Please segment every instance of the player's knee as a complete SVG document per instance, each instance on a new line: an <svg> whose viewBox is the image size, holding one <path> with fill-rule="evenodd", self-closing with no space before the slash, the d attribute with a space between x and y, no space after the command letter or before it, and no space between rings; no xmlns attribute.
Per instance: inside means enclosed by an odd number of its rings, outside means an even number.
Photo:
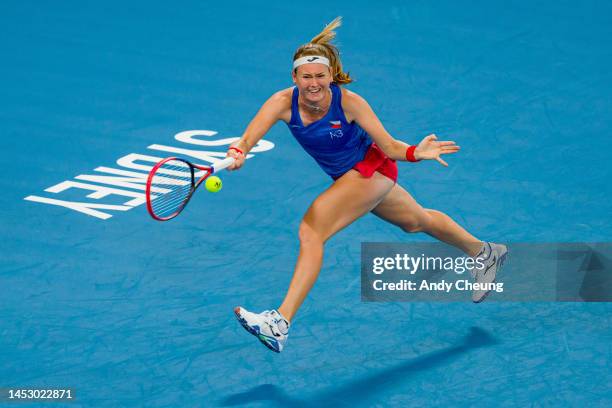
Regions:
<svg viewBox="0 0 612 408"><path fill-rule="evenodd" d="M421 232L422 230L421 226L416 219L406 220L401 226L401 229L405 232L410 233L414 233Z"/></svg>
<svg viewBox="0 0 612 408"><path fill-rule="evenodd" d="M302 221L299 227L298 235L300 244L304 245L313 244L320 244L324 241L321 238L319 233L311 226L306 222Z"/></svg>
<svg viewBox="0 0 612 408"><path fill-rule="evenodd" d="M426 231L428 231L430 226L431 218L427 212L418 216L412 216L405 220L401 226L402 230L408 233L416 233Z"/></svg>

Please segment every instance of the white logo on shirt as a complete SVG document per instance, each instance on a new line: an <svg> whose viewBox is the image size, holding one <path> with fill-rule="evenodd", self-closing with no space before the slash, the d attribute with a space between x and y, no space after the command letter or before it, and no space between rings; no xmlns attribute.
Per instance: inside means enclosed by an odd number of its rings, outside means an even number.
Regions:
<svg viewBox="0 0 612 408"><path fill-rule="evenodd" d="M333 130L331 131L330 132L330 136L332 139L335 138L339 138L343 137L343 133L342 130Z"/></svg>

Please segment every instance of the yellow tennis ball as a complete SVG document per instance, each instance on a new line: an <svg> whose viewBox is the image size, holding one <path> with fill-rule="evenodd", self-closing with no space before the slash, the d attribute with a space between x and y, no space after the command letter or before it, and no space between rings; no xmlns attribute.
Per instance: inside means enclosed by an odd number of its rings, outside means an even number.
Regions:
<svg viewBox="0 0 612 408"><path fill-rule="evenodd" d="M205 188L209 191L214 193L219 191L222 187L222 182L220 178L216 176L211 176L206 179L205 184Z"/></svg>

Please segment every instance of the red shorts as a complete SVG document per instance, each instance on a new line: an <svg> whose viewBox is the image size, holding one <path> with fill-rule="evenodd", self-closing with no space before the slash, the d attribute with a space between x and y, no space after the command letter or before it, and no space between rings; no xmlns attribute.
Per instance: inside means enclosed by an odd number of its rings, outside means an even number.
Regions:
<svg viewBox="0 0 612 408"><path fill-rule="evenodd" d="M397 183L398 171L396 161L388 158L380 148L374 143L372 143L363 160L354 165L353 169L357 170L362 175L367 178L370 178L377 171Z"/></svg>

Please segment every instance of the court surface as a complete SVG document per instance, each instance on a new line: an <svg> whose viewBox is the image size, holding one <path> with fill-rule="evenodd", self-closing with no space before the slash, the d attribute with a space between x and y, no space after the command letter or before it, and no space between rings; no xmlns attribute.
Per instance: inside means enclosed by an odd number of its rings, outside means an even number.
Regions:
<svg viewBox="0 0 612 408"><path fill-rule="evenodd" d="M431 241L426 235L408 235L368 214L329 241L320 278L294 322L286 350L280 355L269 352L236 323L231 309L238 304L257 311L278 306L290 279L298 248L297 226L308 205L331 182L293 139L283 123L275 126L264 139L269 142L239 172L221 174L225 188L218 194L199 191L183 215L168 223L155 222L147 215L138 186L110 186L101 182L99 167L139 172L116 163L133 157L172 155L151 145L223 153L228 145L223 139L239 136L262 102L275 91L291 85L289 73L292 53L338 14L345 18L338 35L344 66L357 80L350 88L367 99L393 136L413 144L432 131L463 146L446 169L432 162L400 163L400 182L424 206L446 212L480 238L502 242L608 242L612 240L611 174L609 140L612 128L611 7L608 2L392 2L378 6L366 1L332 3L318 0L296 4L237 2L9 2L0 14L1 78L0 123L3 168L0 263L0 387L71 387L78 398L71 406L513 406L611 406L612 324L610 303L361 303L359 263L361 242ZM23 199L30 196L115 207L87 207L90 215L63 206ZM174 135L191 130L218 132L194 137L214 145L195 145L176 140Z"/></svg>

